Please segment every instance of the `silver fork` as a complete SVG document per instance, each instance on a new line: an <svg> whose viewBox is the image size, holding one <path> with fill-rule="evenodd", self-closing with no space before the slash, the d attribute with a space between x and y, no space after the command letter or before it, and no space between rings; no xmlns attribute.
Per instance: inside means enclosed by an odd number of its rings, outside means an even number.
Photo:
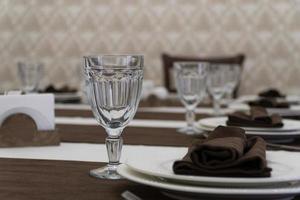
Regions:
<svg viewBox="0 0 300 200"><path fill-rule="evenodd" d="M125 191L121 194L121 198L122 197L126 200L141 200L143 199L133 193L127 190Z"/></svg>

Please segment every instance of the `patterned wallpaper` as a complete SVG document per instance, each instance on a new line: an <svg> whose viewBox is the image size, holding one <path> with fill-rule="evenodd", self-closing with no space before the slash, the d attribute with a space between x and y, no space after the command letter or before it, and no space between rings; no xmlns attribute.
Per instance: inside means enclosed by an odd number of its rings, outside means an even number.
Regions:
<svg viewBox="0 0 300 200"><path fill-rule="evenodd" d="M58 87L67 84L78 86L78 70L82 55L105 53L145 53L145 73L146 79L154 79L157 85L162 83L162 70L160 56L162 52L192 56L219 55L228 55L242 52L247 55L247 59L241 87L242 93L252 93L266 87L272 86L300 93L300 0L0 0L0 57L1 61L0 70L0 89L16 88L19 84L16 71L16 61L28 59L42 61L46 66L45 78L43 84L55 83Z"/></svg>

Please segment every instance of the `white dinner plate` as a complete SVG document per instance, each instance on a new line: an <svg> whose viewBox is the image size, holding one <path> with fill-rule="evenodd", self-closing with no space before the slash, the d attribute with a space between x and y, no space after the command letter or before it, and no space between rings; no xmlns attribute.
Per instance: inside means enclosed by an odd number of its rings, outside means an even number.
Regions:
<svg viewBox="0 0 300 200"><path fill-rule="evenodd" d="M255 101L259 99L260 98L256 95L244 95L240 97L235 100L234 102L239 103L246 103L250 101Z"/></svg>
<svg viewBox="0 0 300 200"><path fill-rule="evenodd" d="M246 103L250 101L255 101L260 99L260 97L256 95L245 95L243 96L242 96L235 100L235 102L244 103ZM278 98L281 99L289 103L300 103L300 96L298 95L289 95L284 98Z"/></svg>
<svg viewBox="0 0 300 200"><path fill-rule="evenodd" d="M249 178L239 177L237 178L202 176L178 175L173 173L172 166L175 160L180 160L183 156L181 152L164 153L162 152L160 156L150 157L145 159L145 155L141 153L137 152L134 158L129 159L125 163L131 168L140 173L170 180L178 182L191 184L211 186L226 186L230 185L236 187L254 187L266 185L271 185L283 183L287 183L300 180L300 165L291 163L295 159L286 152L268 152L267 156L268 164L272 169L271 177L257 178Z"/></svg>
<svg viewBox="0 0 300 200"><path fill-rule="evenodd" d="M300 121L296 120L284 119L282 121L284 125L282 126L284 127L275 128L277 127L272 128L256 127L240 127L247 131L264 132L273 132L271 133L278 132L292 132L299 131L300 129ZM212 130L221 125L224 126L226 126L226 122L228 119L228 117L213 117L209 118L206 118L202 119L197 122L196 126L199 126L199 128L205 128L208 130Z"/></svg>
<svg viewBox="0 0 300 200"><path fill-rule="evenodd" d="M268 108L267 111L269 115L275 114L279 114L282 117L300 117L300 107L298 106L294 106L293 109L284 109L272 108Z"/></svg>
<svg viewBox="0 0 300 200"><path fill-rule="evenodd" d="M125 164L121 164L117 170L120 175L127 179L137 183L146 185L158 188L167 191L168 196L173 195L179 199L214 199L226 199L235 200L239 199L250 200L254 199L273 200L287 200L292 199L295 195L300 193L300 187L299 183L278 188L274 188L270 187L266 188L237 188L229 187L225 188L219 187L210 187L187 185L172 182L155 177L143 174L133 170ZM177 195L173 193L177 193Z"/></svg>
<svg viewBox="0 0 300 200"><path fill-rule="evenodd" d="M287 137L291 137L300 136L300 130L290 131L258 131L250 131L246 130L246 134L248 135L263 136L270 136ZM198 128L205 131L211 131L215 129L216 128L203 126L199 124L198 123L197 128Z"/></svg>

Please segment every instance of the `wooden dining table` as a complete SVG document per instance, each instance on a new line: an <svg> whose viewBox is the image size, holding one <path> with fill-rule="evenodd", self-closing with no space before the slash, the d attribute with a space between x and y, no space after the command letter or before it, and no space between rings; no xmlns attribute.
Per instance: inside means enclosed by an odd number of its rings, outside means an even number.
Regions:
<svg viewBox="0 0 300 200"><path fill-rule="evenodd" d="M171 199L161 194L159 189L137 184L124 179L120 180L107 180L99 179L89 176L88 171L105 165L105 159L100 162L97 161L97 156L105 158L105 139L106 135L105 130L94 122L93 116L91 110L86 106L81 105L75 106L61 105L56 107L55 113L57 122L56 127L60 135L61 145L57 147L5 148L0 151L0 199L21 200L37 200L44 199L48 200L69 199L78 199L91 200L108 199L113 200L122 199L121 194L125 191L129 191L135 194L144 200L160 199L164 200ZM153 111L141 108L137 112L134 121L136 125L130 125L124 129L123 135L124 141L124 150L129 149L134 152L135 149L142 148L185 148L189 146L194 139L201 138L201 136L190 136L176 132L176 130L179 125L184 125L184 112L167 112L167 109ZM197 120L210 115L206 112L197 112ZM102 148L103 152L96 153L97 148ZM155 127L155 123L161 125ZM173 127L172 124L178 125Z"/></svg>

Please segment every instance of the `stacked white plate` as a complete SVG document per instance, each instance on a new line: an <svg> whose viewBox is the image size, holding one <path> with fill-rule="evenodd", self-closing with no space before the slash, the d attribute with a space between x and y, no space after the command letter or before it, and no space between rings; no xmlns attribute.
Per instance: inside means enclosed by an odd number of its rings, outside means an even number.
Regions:
<svg viewBox="0 0 300 200"><path fill-rule="evenodd" d="M174 161L182 158L185 154L187 150L182 148L175 151L167 151L161 152L159 156L147 156L142 152L138 152L124 164L120 165L117 172L125 178L138 183L159 188L165 194L176 199L200 199L204 200L208 199L212 200L221 199L232 200L239 199L246 199L283 200L293 199L298 194L300 194L300 154L289 152L280 151L274 152L267 152L267 161L269 166L273 169L271 177L263 178L236 178L214 177L179 175L174 174L172 168Z"/></svg>
<svg viewBox="0 0 300 200"><path fill-rule="evenodd" d="M290 108L267 108L268 113L271 114L276 113L282 116L283 117L300 116L300 96L291 96L291 95L284 98L278 98L279 101L283 101L291 104ZM251 95L247 95L239 98L232 103L228 105L228 109L239 111L247 111L251 108L250 107L248 104L248 102L252 101L256 101L260 99L260 97L259 96Z"/></svg>
<svg viewBox="0 0 300 200"><path fill-rule="evenodd" d="M250 101L255 101L260 99L262 98L256 95L245 95L240 97L234 102L243 103L248 103ZM298 95L289 95L284 98L277 98L280 100L293 104L299 104L300 102L300 96Z"/></svg>
<svg viewBox="0 0 300 200"><path fill-rule="evenodd" d="M246 130L246 134L251 135L260 136L267 140L271 140L273 142L290 142L294 140L295 138L300 137L300 122L299 120L295 120L283 119L284 126L279 128L271 128L249 127L240 127ZM218 125L226 126L226 122L228 118L229 117L213 117L211 118L207 118L199 120L197 124L197 127L203 130L210 131L214 130Z"/></svg>
<svg viewBox="0 0 300 200"><path fill-rule="evenodd" d="M267 111L270 113L276 113L280 114L284 116L285 115L289 116L291 114L296 113L298 116L300 112L300 106L298 105L293 105L289 107L291 108L267 108ZM246 111L250 110L250 106L248 104L244 103L232 103L228 105L228 109L232 110L241 111Z"/></svg>

